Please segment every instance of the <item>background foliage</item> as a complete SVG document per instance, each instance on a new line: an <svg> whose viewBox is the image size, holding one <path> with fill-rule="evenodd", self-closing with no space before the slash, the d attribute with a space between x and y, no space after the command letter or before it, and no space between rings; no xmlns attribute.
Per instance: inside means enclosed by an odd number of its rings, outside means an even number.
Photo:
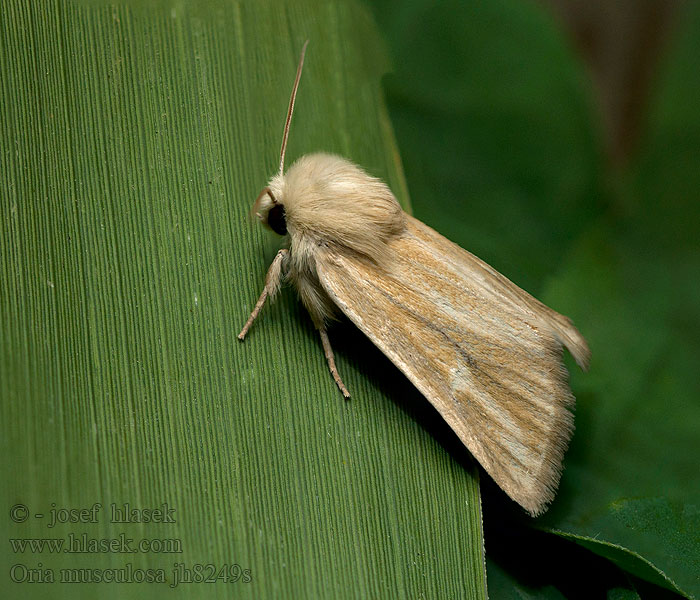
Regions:
<svg viewBox="0 0 700 600"><path fill-rule="evenodd" d="M0 9L0 182L2 193L0 320L3 510L22 502L32 511L128 502L142 508L167 502L178 511L176 524L66 524L49 530L39 518L21 524L2 519L3 538L89 536L181 539L183 555L60 555L17 553L4 541L3 574L14 564L117 568L125 565L170 569L172 562L238 564L252 572L252 584L126 585L9 584L11 597L300 597L485 597L484 537L490 597L694 597L700 594L697 446L700 417L697 360L700 348L700 255L697 248L700 139L699 10L689 5L679 19L658 68L638 147L623 168L608 162L589 73L558 23L541 5L515 0L480 3L230 2L78 2L56 0L40 4L5 2ZM244 345L233 339L257 295L278 241L247 222L248 207L276 165L282 123L299 47L311 38L287 159L318 149L340 152L387 180L406 207L410 190L414 213L574 320L591 342L594 363L588 375L571 368L578 422L559 496L544 518L530 520L483 476L481 505L477 472L468 454L414 388L353 328L342 324L331 334L342 373L355 398L345 404L330 379L313 328L291 292L264 313Z"/></svg>
<svg viewBox="0 0 700 600"><path fill-rule="evenodd" d="M648 587L638 577L688 596L700 595L700 486L697 455L700 426L700 388L696 365L700 351L700 202L700 122L695 108L700 104L700 11L696 5L681 6L654 70L649 96L631 98L642 109L638 142L622 164L606 155L604 127L589 65L552 11L529 1L501 0L487 3L375 2L376 16L389 41L396 69L387 79L388 101L413 201L414 214L481 257L552 306L572 317L591 344L593 359L588 375L572 367L572 386L577 396L577 427L559 494L548 514L533 522L487 494L484 504L489 583L493 597L592 597L607 593L656 598L662 591ZM610 560L621 572L553 538L553 533ZM645 60L638 53L628 60ZM535 534L532 527L551 535Z"/></svg>

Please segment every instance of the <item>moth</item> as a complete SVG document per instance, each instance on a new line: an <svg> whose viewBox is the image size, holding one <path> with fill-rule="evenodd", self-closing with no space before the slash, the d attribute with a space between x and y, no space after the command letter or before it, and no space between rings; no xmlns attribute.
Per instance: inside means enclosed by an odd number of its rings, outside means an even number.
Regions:
<svg viewBox="0 0 700 600"><path fill-rule="evenodd" d="M258 196L251 211L263 225L285 238L286 243L269 266L263 291L238 338L242 341L268 298L274 297L284 279L292 282L319 333L330 373L346 399L350 395L337 370L326 327L341 314L348 318L398 367L437 410L487 472L507 494L533 516L543 513L554 497L561 476L563 456L573 431L574 398L568 386L568 374L561 361L564 345L585 371L591 355L585 339L568 319L535 299L481 260L403 211L387 185L344 158L320 152L300 157L285 173L284 163L287 140L307 44L303 45L284 126L279 169Z"/></svg>

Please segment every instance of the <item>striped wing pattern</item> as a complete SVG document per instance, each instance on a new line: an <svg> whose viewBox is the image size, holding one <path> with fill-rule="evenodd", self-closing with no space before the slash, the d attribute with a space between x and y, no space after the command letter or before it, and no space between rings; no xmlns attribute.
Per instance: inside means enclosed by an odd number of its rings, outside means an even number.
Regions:
<svg viewBox="0 0 700 600"><path fill-rule="evenodd" d="M566 345L584 369L589 355L585 341L567 318L542 304L480 260L410 216L405 232L391 241L392 262L381 266L346 252L326 248L316 263L319 281L334 302L412 382L435 407L497 484L532 515L541 514L554 496L561 473L563 456L573 430L573 398L568 385L568 375L561 362L562 345Z"/></svg>

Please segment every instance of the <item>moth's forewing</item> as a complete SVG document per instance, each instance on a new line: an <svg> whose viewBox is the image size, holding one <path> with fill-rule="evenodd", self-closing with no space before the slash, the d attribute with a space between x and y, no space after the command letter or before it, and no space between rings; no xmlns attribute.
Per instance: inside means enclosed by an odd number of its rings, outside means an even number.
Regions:
<svg viewBox="0 0 700 600"><path fill-rule="evenodd" d="M533 516L542 513L554 496L561 473L563 456L573 429L573 398L568 385L568 376L561 362L562 343L566 344L582 366L589 360L587 344L568 319L542 304L487 265L414 218L409 216L405 232L390 242L391 261L380 265L339 248L327 247L316 257L319 281L334 302L414 384L434 406L499 486Z"/></svg>

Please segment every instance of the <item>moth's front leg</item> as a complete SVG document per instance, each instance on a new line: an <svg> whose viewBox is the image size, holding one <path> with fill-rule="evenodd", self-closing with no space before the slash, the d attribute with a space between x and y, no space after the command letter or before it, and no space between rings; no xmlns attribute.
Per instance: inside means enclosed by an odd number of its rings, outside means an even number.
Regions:
<svg viewBox="0 0 700 600"><path fill-rule="evenodd" d="M289 249L280 249L268 269L264 288L254 308L242 330L238 335L238 339L242 341L247 333L253 322L260 312L268 297L273 298L279 290L285 265L288 258Z"/></svg>

